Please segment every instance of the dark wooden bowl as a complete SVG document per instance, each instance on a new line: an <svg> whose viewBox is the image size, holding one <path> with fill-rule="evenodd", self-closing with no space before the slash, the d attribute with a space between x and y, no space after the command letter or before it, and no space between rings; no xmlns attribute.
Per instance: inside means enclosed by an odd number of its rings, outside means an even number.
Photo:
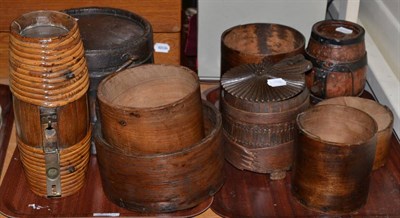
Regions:
<svg viewBox="0 0 400 218"><path fill-rule="evenodd" d="M306 74L306 82L307 86L310 90L312 95L318 98L323 99L341 96L358 96L362 94L366 82L367 56L364 39L365 30L360 25L348 21L334 20L325 20L316 23L313 25L310 39L306 51L306 57L313 63L314 67L310 72Z"/></svg>

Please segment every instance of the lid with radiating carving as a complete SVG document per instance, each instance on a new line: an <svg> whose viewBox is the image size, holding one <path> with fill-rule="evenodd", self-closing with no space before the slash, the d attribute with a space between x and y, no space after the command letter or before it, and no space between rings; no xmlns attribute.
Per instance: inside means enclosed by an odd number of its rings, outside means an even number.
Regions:
<svg viewBox="0 0 400 218"><path fill-rule="evenodd" d="M305 89L305 83L304 72L305 72L311 69L312 65L308 60L304 59L303 55L297 55L291 58L287 58L275 64L272 64L268 62L263 62L259 64L246 64L235 67L225 73L221 79L221 84L223 91L233 96L247 101L259 103L282 101L291 98L295 96Z"/></svg>

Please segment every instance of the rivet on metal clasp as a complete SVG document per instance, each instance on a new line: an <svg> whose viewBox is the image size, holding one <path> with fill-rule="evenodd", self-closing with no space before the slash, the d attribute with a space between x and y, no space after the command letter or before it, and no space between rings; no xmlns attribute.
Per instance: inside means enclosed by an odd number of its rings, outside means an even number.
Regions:
<svg viewBox="0 0 400 218"><path fill-rule="evenodd" d="M40 107L40 113L41 123L43 134L43 143L42 145L45 156L46 178L46 183L47 197L60 197L62 193L61 188L60 160L59 154L57 133L58 128L57 121L57 112L56 108L50 108Z"/></svg>

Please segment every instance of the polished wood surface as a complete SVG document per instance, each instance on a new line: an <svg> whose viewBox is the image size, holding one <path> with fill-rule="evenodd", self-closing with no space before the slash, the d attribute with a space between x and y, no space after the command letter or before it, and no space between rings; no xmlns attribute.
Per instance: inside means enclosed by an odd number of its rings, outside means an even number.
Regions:
<svg viewBox="0 0 400 218"><path fill-rule="evenodd" d="M0 122L0 175L2 175L2 171L5 157L6 157L6 153L8 146L9 141L11 136L11 132L14 118L13 111L11 95L11 93L8 86L0 84L0 103L1 109L2 109L0 114L2 122ZM0 179L0 183L1 185L1 181Z"/></svg>
<svg viewBox="0 0 400 218"><path fill-rule="evenodd" d="M62 10L71 8L96 6L99 7L112 7L119 8L134 12L147 19L152 24L154 32L180 32L181 28L181 0L148 0L144 1L136 0L104 0L100 1L92 0L85 1L75 0L63 1L41 0L33 0L29 1L19 0L2 0L0 7L0 31L8 31L9 26L13 19L26 12L37 10Z"/></svg>

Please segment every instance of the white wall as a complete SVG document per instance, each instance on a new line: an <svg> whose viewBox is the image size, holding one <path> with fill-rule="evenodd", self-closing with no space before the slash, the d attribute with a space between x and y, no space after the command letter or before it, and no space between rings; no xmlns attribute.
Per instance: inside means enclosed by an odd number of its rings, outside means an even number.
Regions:
<svg viewBox="0 0 400 218"><path fill-rule="evenodd" d="M400 0L362 0L360 3L359 19L364 25L368 32L371 36L387 62L394 72L398 79L400 79Z"/></svg>

